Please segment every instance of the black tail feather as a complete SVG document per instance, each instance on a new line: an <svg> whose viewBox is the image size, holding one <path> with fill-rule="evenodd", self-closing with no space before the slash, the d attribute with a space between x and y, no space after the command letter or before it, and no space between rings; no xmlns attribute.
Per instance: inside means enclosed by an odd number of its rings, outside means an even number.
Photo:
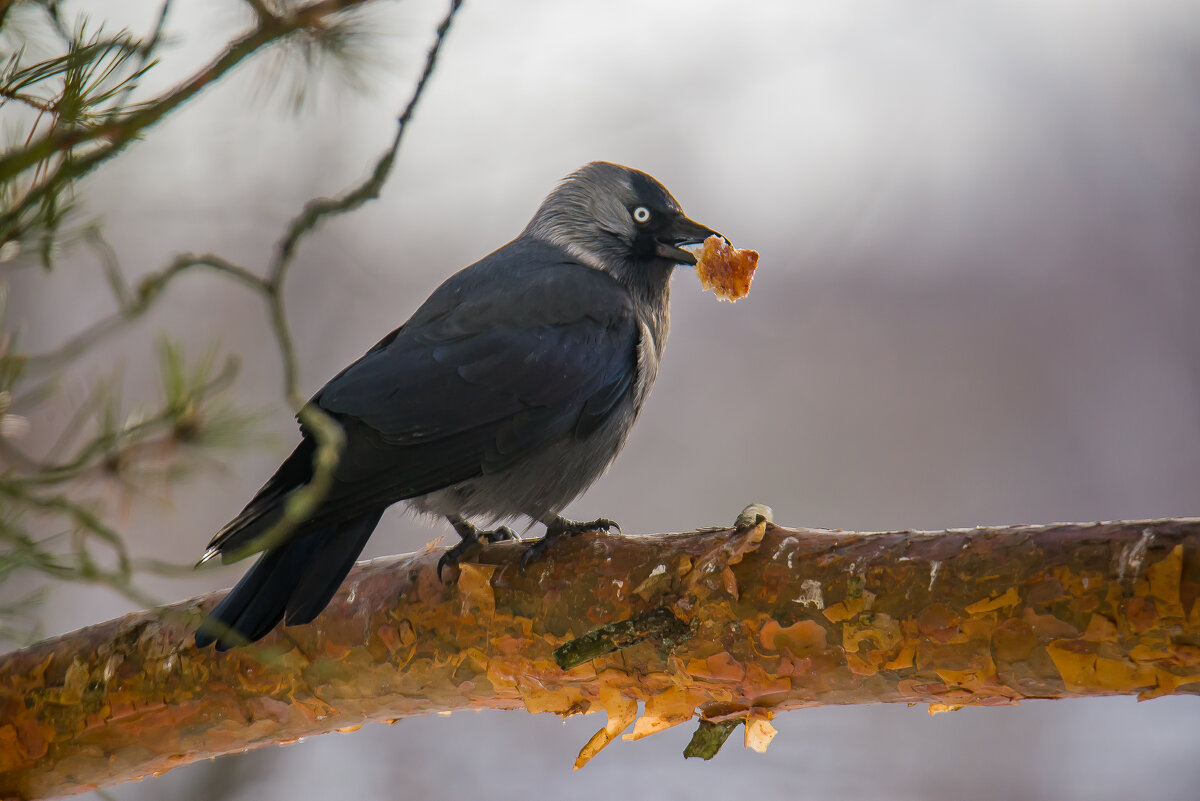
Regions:
<svg viewBox="0 0 1200 801"><path fill-rule="evenodd" d="M311 622L328 604L359 556L382 515L381 510L354 518L338 525L336 535L325 541L309 563L298 585L287 603L286 625L297 625Z"/></svg>
<svg viewBox="0 0 1200 801"><path fill-rule="evenodd" d="M253 567L211 613L196 635L196 646L202 648L216 641L218 652L241 644L237 636L251 643L266 635L286 616L288 624L308 623L324 609L358 557L383 513L379 510L352 518L334 526L296 534L290 539L265 553ZM228 631L206 625L211 620L223 625Z"/></svg>
<svg viewBox="0 0 1200 801"><path fill-rule="evenodd" d="M312 476L312 463L315 446L311 438L305 437L297 447L238 515L221 529L209 544L208 553L217 552L226 557L238 549L251 544L280 520L286 500L292 491L308 483Z"/></svg>

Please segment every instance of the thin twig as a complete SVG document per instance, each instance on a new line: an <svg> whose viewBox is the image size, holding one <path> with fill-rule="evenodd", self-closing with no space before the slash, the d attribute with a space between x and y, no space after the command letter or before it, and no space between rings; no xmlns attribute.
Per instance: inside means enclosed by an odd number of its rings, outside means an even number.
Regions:
<svg viewBox="0 0 1200 801"><path fill-rule="evenodd" d="M359 185L335 198L320 198L309 202L300 215L293 219L285 236L279 244L270 272L270 280L274 281L283 273L294 254L295 247L300 238L314 228L323 218L352 211L370 200L377 198L392 168L407 124L412 117L436 64L441 48L455 16L461 6L462 0L452 0L449 11L437 28L434 42L427 54L424 69L405 108L398 118L396 132L392 143L378 159L370 176Z"/></svg>
<svg viewBox="0 0 1200 801"><path fill-rule="evenodd" d="M52 113L53 110L50 104L45 101L35 97L11 90L5 87L0 87L0 97L15 101L20 102L44 114L48 113Z"/></svg>
<svg viewBox="0 0 1200 801"><path fill-rule="evenodd" d="M33 493L13 482L0 480L0 494L25 505L46 512L54 512L67 516L84 529L97 535L112 547L117 555L120 573L127 576L130 572L130 558L120 535L101 521L94 513L64 496L43 497Z"/></svg>
<svg viewBox="0 0 1200 801"><path fill-rule="evenodd" d="M310 201L299 215L292 220L284 237L280 240L268 274L268 283L276 287L280 285L301 238L312 231L324 218L352 211L378 197L391 171L408 122L412 117L423 94L453 20L461 6L462 0L452 0L448 12L437 28L434 42L427 54L424 69L406 106L398 118L396 132L391 144L377 160L369 177L360 184L334 198L321 198ZM291 395L295 390L296 370L285 365L285 390ZM277 331L281 347L287 346L290 352L290 338L284 328Z"/></svg>
<svg viewBox="0 0 1200 801"><path fill-rule="evenodd" d="M167 407L159 411L156 415L116 431L103 432L81 447L69 461L61 464L39 464L35 475L16 478L10 480L30 486L44 486L63 483L76 479L93 466L99 457L106 454L124 440L145 436L173 424L178 416L176 410ZM236 362L230 358L221 371L208 381L192 390L195 397L202 398L220 391L231 384L236 374ZM88 412L85 406L83 414Z"/></svg>
<svg viewBox="0 0 1200 801"><path fill-rule="evenodd" d="M129 304L129 288L120 267L117 255L115 251L105 238L98 227L91 227L84 233L84 243L94 251L101 265L110 288L120 308L126 308Z"/></svg>
<svg viewBox="0 0 1200 801"><path fill-rule="evenodd" d="M246 268L213 254L180 254L163 270L148 276L139 283L129 303L113 314L93 323L53 350L24 357L27 374L36 375L59 370L66 364L78 359L85 352L119 331L126 324L146 313L157 298L175 278L197 267L207 268L227 276L260 293L270 294L271 290L265 281Z"/></svg>

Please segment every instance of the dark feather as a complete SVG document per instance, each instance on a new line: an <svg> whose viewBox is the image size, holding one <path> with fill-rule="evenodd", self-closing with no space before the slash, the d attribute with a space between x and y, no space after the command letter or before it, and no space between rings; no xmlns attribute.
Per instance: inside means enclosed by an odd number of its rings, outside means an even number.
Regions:
<svg viewBox="0 0 1200 801"><path fill-rule="evenodd" d="M209 617L251 642L260 638L286 617L289 624L309 623L328 603L360 554L383 511L379 510L352 518L328 529L305 532L266 552L213 611ZM223 651L240 643L227 632L207 626L197 632L196 643L199 648L216 641L218 650Z"/></svg>

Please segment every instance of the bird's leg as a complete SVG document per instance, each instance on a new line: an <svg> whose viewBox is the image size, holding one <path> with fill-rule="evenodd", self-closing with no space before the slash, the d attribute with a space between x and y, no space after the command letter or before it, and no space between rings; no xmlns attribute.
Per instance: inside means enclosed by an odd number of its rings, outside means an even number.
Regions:
<svg viewBox="0 0 1200 801"><path fill-rule="evenodd" d="M446 566L455 567L463 560L478 555L482 550L482 540L492 543L508 540L519 539L513 531L504 526L488 531L482 531L466 520L459 517L447 517L449 521L461 539L460 543L447 550L439 560L437 567L438 578L442 581L442 571Z"/></svg>
<svg viewBox="0 0 1200 801"><path fill-rule="evenodd" d="M544 537L531 544L522 555L519 566L522 574L528 565L542 558L555 541L566 538L572 537L585 532L606 532L614 528L619 532L621 527L612 520L601 518L586 522L577 522L568 520L557 515L552 521L546 524L546 532Z"/></svg>

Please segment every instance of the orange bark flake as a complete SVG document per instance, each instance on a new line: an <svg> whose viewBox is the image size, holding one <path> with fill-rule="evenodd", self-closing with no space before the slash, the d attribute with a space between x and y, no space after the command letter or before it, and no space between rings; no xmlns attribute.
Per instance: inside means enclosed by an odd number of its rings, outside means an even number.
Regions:
<svg viewBox="0 0 1200 801"><path fill-rule="evenodd" d="M973 616L1014 606L1019 602L1019 595L1015 587L1009 587L1001 596L976 602L965 607L964 611Z"/></svg>
<svg viewBox="0 0 1200 801"><path fill-rule="evenodd" d="M1185 617L1180 595L1183 567L1183 547L1179 545L1172 549L1166 558L1145 568L1145 576L1148 594L1156 600L1160 614L1169 617Z"/></svg>
<svg viewBox="0 0 1200 801"><path fill-rule="evenodd" d="M745 722L744 744L746 748L764 754L777 732L774 726L769 722L769 718L765 716L753 716Z"/></svg>
<svg viewBox="0 0 1200 801"><path fill-rule="evenodd" d="M604 728L600 729L581 749L574 764L575 771L581 768L610 743L637 718L638 702L623 695L619 685L626 683L623 675L612 671L605 671L600 678L603 682L599 692L599 703L609 718Z"/></svg>
<svg viewBox="0 0 1200 801"><path fill-rule="evenodd" d="M721 652L703 660L695 659L688 662L687 671L693 677L726 682L740 682L745 678L746 674L745 668L735 661L729 652Z"/></svg>
<svg viewBox="0 0 1200 801"><path fill-rule="evenodd" d="M15 727L10 724L0 725L0 772L10 772L22 767L32 764L33 760L25 753Z"/></svg>
<svg viewBox="0 0 1200 801"><path fill-rule="evenodd" d="M863 591L860 595L850 598L826 608L823 613L828 620L834 623L841 623L854 617L871 608L875 595L868 591Z"/></svg>
<svg viewBox="0 0 1200 801"><path fill-rule="evenodd" d="M699 693L695 693L684 687L672 686L651 696L645 703L645 714L635 721L633 731L623 736L624 740L637 740L687 721L692 718L698 705L702 699Z"/></svg>
<svg viewBox="0 0 1200 801"><path fill-rule="evenodd" d="M490 583L496 567L492 565L483 565L464 563L459 566L460 573L457 584L462 602L461 614L465 616L477 613L487 616L495 615L495 595Z"/></svg>
<svg viewBox="0 0 1200 801"><path fill-rule="evenodd" d="M759 637L763 648L768 651L777 651L802 656L826 650L827 645L827 629L815 620L801 620L786 628L781 627L777 621L769 620L760 630Z"/></svg>

